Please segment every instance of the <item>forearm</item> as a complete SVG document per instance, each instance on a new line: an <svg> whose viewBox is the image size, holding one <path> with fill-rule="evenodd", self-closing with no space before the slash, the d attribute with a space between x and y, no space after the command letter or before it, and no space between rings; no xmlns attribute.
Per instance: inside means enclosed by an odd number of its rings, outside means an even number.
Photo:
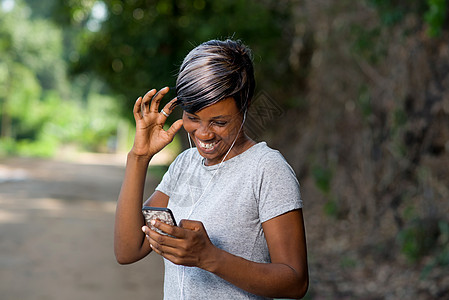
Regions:
<svg viewBox="0 0 449 300"><path fill-rule="evenodd" d="M216 248L214 259L209 263L205 269L248 292L266 297L287 298L302 298L306 293L308 286L308 281L307 266L298 271L286 264L276 263L256 263L231 254L220 249Z"/></svg>
<svg viewBox="0 0 449 300"><path fill-rule="evenodd" d="M149 250L147 246L144 242L144 236L140 228L144 225L144 220L141 211L143 199L145 182L149 159L145 159L134 155L131 152L128 154L125 175L118 200L115 219L114 240L114 250L118 263L131 263L137 261L147 254Z"/></svg>

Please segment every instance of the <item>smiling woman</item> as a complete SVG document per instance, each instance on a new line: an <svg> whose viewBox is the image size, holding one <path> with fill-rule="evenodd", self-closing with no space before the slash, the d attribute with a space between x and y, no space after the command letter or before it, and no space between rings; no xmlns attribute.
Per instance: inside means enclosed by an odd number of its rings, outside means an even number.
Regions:
<svg viewBox="0 0 449 300"><path fill-rule="evenodd" d="M292 169L279 152L268 147L265 142L256 143L246 135L243 126L254 91L255 80L250 52L242 43L230 40L223 41L213 40L196 47L186 57L180 69L177 82L177 96L159 111L159 104L168 91L167 87L158 92L153 89L144 96L137 99L134 108L136 131L134 145L128 155L125 177L117 206L115 228L115 254L119 263L131 263L139 260L154 251L165 259L164 299L208 299L212 297L239 299L302 298L308 289L308 274L306 244L299 184ZM144 202L144 206L167 207L172 210L175 218L180 221L178 226L169 225L160 221L152 222L153 226L169 235L162 235L146 226L141 212L145 179L149 162L153 156L173 140L174 136L182 125L197 146L186 150L175 159L150 198ZM168 116L178 104L184 110L183 119L175 121L167 131L162 128Z"/></svg>

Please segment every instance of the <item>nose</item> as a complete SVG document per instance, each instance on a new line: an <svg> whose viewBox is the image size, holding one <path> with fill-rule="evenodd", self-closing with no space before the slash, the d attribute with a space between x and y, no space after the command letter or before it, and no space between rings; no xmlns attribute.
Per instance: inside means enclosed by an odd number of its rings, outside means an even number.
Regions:
<svg viewBox="0 0 449 300"><path fill-rule="evenodd" d="M212 132L211 129L210 123L206 122L201 122L195 133L198 138L202 140L208 140L213 138L214 136L213 130Z"/></svg>

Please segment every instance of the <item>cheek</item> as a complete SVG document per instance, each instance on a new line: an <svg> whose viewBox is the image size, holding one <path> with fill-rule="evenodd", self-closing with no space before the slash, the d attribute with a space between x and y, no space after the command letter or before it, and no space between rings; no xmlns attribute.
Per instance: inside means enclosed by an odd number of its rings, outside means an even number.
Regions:
<svg viewBox="0 0 449 300"><path fill-rule="evenodd" d="M239 132L240 128L240 124L233 124L233 126L230 126L227 130L222 133L225 134L231 139L235 138L236 136Z"/></svg>
<svg viewBox="0 0 449 300"><path fill-rule="evenodd" d="M216 134L220 136L224 139L231 139L233 136L232 132L233 133L231 128L217 128L215 131Z"/></svg>

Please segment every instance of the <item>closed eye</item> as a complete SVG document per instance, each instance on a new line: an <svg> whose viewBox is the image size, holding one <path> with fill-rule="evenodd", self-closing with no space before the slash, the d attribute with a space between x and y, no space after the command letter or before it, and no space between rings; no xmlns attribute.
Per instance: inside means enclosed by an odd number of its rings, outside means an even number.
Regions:
<svg viewBox="0 0 449 300"><path fill-rule="evenodd" d="M226 126L228 122L224 121L214 121L211 123L220 127Z"/></svg>

